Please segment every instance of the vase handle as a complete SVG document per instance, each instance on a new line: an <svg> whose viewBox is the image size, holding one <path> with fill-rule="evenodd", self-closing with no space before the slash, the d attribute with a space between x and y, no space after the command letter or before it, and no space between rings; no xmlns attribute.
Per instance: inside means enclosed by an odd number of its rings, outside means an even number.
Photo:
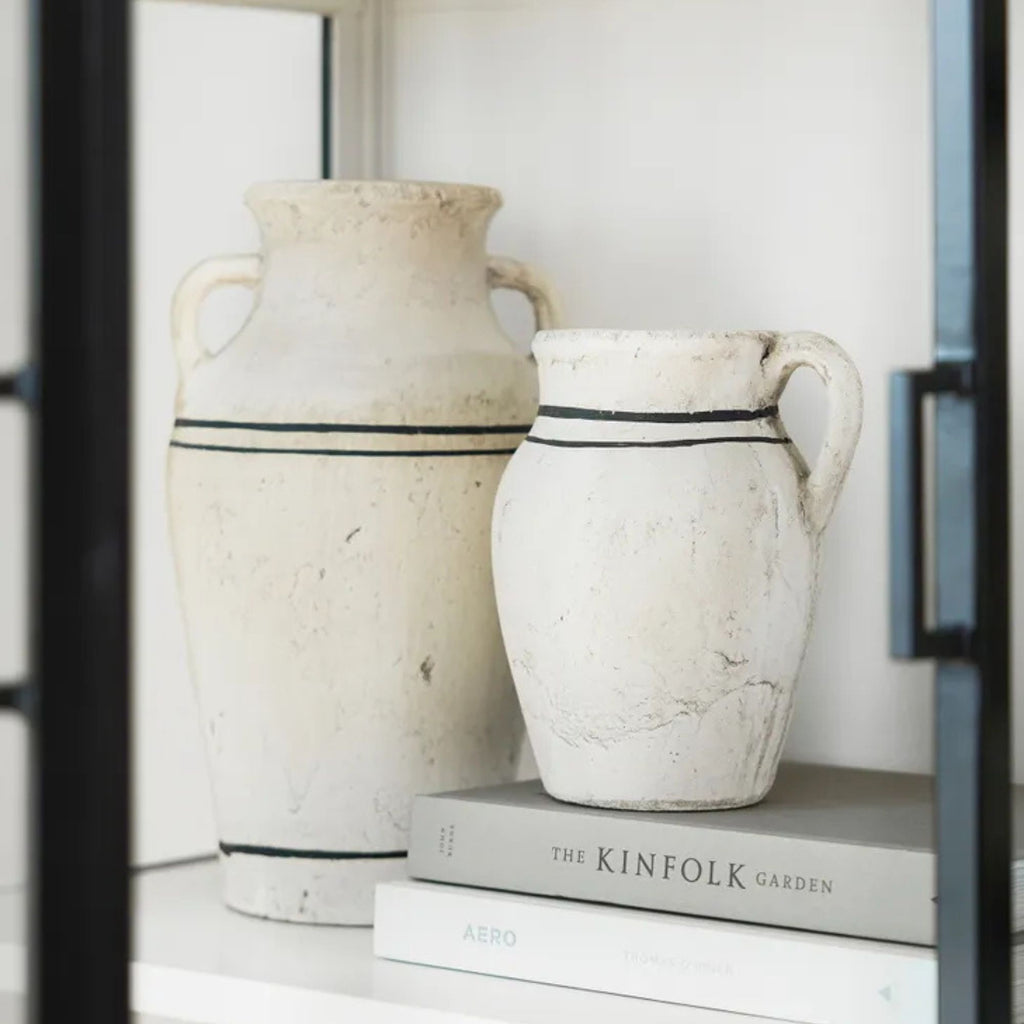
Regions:
<svg viewBox="0 0 1024 1024"><path fill-rule="evenodd" d="M205 260L191 269L180 282L173 296L171 311L171 333L179 370L180 379L183 383L201 363L211 358L211 353L202 343L198 334L198 312L203 301L214 288L223 285L241 285L255 288L262 278L262 259L256 254L216 257Z"/></svg>
<svg viewBox="0 0 1024 1024"><path fill-rule="evenodd" d="M803 505L806 518L814 530L820 532L828 523L850 466L860 433L862 418L862 388L860 376L851 359L835 342L822 335L810 331L776 335L767 341L762 361L773 399L777 401L794 371L803 366L811 368L825 384L829 401L828 420L822 448L816 463L803 482Z"/></svg>
<svg viewBox="0 0 1024 1024"><path fill-rule="evenodd" d="M540 271L527 264L507 257L488 256L487 279L489 287L493 289L502 288L516 290L525 294L533 307L537 331L560 327L562 319L560 303L556 292Z"/></svg>

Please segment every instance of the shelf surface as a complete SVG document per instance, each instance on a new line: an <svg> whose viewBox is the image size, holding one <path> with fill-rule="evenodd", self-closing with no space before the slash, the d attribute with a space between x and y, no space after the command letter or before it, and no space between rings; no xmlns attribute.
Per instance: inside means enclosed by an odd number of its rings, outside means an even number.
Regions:
<svg viewBox="0 0 1024 1024"><path fill-rule="evenodd" d="M331 16L347 13L358 13L365 9L367 0L198 0L198 2L220 6L239 6L286 11L311 13Z"/></svg>
<svg viewBox="0 0 1024 1024"><path fill-rule="evenodd" d="M284 924L247 918L220 905L218 866L213 860L142 871L135 878L135 958L132 971L133 1009L144 1017L207 1024L285 1024L296 1020L308 1024L357 1020L362 1024L481 1024L487 1022L526 1024L554 1021L621 1022L639 1024L763 1024L764 1019L374 959L371 929ZM24 991L24 892L0 890L0 992L9 1002L0 1002L0 1024L9 1024L10 996Z"/></svg>

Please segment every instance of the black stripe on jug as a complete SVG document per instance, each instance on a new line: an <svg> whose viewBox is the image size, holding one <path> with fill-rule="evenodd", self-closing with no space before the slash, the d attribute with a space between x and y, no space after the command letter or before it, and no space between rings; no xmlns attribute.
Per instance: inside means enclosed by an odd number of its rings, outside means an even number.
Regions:
<svg viewBox="0 0 1024 1024"><path fill-rule="evenodd" d="M406 435L484 435L526 433L531 425L429 425L334 423L281 423L177 418L174 427L226 430L248 430L270 432L301 433L352 433Z"/></svg>
<svg viewBox="0 0 1024 1024"><path fill-rule="evenodd" d="M385 450L363 449L306 449L219 445L195 443L172 440L169 446L184 449L218 452L250 454L279 454L336 457L438 457L500 455L509 455L518 450L514 447L494 449L433 449Z"/></svg>
<svg viewBox="0 0 1024 1024"><path fill-rule="evenodd" d="M790 443L790 439L786 437L754 436L728 436L646 441L611 441L569 440L540 437L530 434L525 440L530 443L566 448L592 448L615 449L650 448L678 448L716 444L739 443L753 443L782 445Z"/></svg>
<svg viewBox="0 0 1024 1024"><path fill-rule="evenodd" d="M332 851L299 849L271 846L227 843L222 841L219 845L220 851L226 856L237 854L268 857L321 860L398 859L407 857L407 851Z"/></svg>
<svg viewBox="0 0 1024 1024"><path fill-rule="evenodd" d="M778 414L778 405L771 405L756 409L729 409L671 413L653 412L640 412L598 409L551 405L540 405L538 416L566 419L677 424L735 422L746 422L773 417Z"/></svg>

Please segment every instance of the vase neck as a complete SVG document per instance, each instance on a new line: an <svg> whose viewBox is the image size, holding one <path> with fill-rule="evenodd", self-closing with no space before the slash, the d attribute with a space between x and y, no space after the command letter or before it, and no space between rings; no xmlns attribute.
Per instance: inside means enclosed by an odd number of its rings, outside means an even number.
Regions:
<svg viewBox="0 0 1024 1024"><path fill-rule="evenodd" d="M469 300L477 301L487 297L486 268L483 240L474 245L448 249L437 243L426 248L387 244L386 238L379 237L374 245L352 245L342 241L269 243L265 250L264 303L287 302L291 309L299 302L309 308L376 304L387 301L450 305Z"/></svg>
<svg viewBox="0 0 1024 1024"><path fill-rule="evenodd" d="M471 186L428 185L405 182L324 182L252 187L246 198L262 229L265 265L263 301L272 305L278 300L325 308L404 301L419 307L441 306L486 297L486 230L501 198L492 190Z"/></svg>

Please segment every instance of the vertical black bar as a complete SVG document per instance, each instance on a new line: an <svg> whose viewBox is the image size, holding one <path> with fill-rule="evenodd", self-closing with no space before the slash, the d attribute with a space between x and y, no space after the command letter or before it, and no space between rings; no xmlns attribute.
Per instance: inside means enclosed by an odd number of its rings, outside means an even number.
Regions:
<svg viewBox="0 0 1024 1024"><path fill-rule="evenodd" d="M974 314L977 371L976 430L977 513L976 528L977 573L976 612L977 660L981 680L978 734L978 924L979 1014L981 1021L1011 1021L1012 999L1010 883L1012 820L1010 789L1012 727L1010 693L1010 573L1007 237L1007 0L976 1L974 33L974 137L976 173L974 246L977 271Z"/></svg>
<svg viewBox="0 0 1024 1024"><path fill-rule="evenodd" d="M33 238L34 242L33 335L41 386L33 429L33 581L32 668L34 675L31 1006L34 1024L126 1024L128 1017L128 699L128 457L129 345L128 0L33 0Z"/></svg>
<svg viewBox="0 0 1024 1024"><path fill-rule="evenodd" d="M333 84L333 54L332 35L333 19L325 16L321 20L321 178L328 179L332 177L333 125L334 113Z"/></svg>
<svg viewBox="0 0 1024 1024"><path fill-rule="evenodd" d="M909 658L918 657L924 620L923 569L924 557L921 524L923 509L921 486L922 431L918 381L919 373L898 371L891 376L889 409L890 421L890 648L893 658Z"/></svg>
<svg viewBox="0 0 1024 1024"><path fill-rule="evenodd" d="M935 0L936 353L939 360L975 360L975 398L941 396L936 407L936 547L937 617L939 625L974 626L973 664L940 662L937 669L936 722L940 1001L940 1024L1004 1024L1011 1020L1010 928L1010 756L1009 651L1006 221L1006 0Z"/></svg>

